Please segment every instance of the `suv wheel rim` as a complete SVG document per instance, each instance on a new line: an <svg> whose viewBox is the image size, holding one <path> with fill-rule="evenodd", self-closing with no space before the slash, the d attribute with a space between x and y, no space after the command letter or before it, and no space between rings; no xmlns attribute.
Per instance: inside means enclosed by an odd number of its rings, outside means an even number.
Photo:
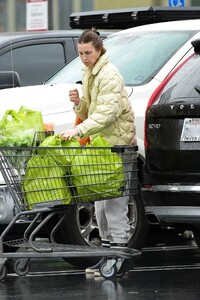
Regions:
<svg viewBox="0 0 200 300"><path fill-rule="evenodd" d="M94 203L87 203L81 204L81 203L77 206L76 215L76 221L79 232L82 238L87 245L92 246L99 246L101 243L99 235L99 231L96 218L94 206ZM131 229L131 236L134 234L137 222L138 217L137 214L137 207L134 198L130 201L129 206L128 216L130 221Z"/></svg>

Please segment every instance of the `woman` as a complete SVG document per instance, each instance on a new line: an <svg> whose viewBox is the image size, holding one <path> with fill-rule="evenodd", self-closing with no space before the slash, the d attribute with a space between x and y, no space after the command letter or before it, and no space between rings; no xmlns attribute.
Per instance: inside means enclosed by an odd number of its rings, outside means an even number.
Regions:
<svg viewBox="0 0 200 300"><path fill-rule="evenodd" d="M109 58L103 45L103 41L94 30L85 30L78 39L78 49L79 55L84 65L84 74L82 83L83 95L80 100L79 94L77 90L71 90L69 93L70 101L74 102L74 110L76 114L83 122L78 124L74 129L64 131L60 134L62 138L69 140L73 137L90 137L91 140L100 135L109 143L115 145L121 145L136 144L135 134L134 115L127 94L122 76L114 65L110 63ZM130 227L129 220L127 215L129 198L124 196L123 199L112 199L108 201L95 201L95 207L96 215L103 246L120 248L126 247L130 236ZM90 267L88 271L94 271Z"/></svg>

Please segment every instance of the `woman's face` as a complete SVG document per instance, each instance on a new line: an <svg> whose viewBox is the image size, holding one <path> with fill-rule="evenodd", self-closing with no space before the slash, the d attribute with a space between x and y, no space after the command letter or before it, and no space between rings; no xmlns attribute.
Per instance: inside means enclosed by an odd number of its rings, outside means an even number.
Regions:
<svg viewBox="0 0 200 300"><path fill-rule="evenodd" d="M86 67L91 68L95 65L100 55L100 51L98 51L96 50L91 42L87 43L78 44L78 52L81 59L83 63Z"/></svg>

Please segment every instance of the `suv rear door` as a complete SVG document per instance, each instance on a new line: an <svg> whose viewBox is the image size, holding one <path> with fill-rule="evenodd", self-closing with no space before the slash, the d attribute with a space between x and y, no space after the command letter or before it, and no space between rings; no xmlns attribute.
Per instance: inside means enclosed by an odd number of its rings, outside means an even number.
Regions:
<svg viewBox="0 0 200 300"><path fill-rule="evenodd" d="M149 171L146 177L146 183L181 182L200 182L200 173L199 169L200 163L200 89L199 79L200 59L200 54L194 54L176 73L166 85L157 100L151 105L147 111L146 122L146 167Z"/></svg>

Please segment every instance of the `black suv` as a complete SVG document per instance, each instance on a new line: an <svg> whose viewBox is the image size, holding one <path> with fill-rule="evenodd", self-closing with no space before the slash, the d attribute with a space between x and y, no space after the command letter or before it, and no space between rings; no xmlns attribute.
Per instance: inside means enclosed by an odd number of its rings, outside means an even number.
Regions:
<svg viewBox="0 0 200 300"><path fill-rule="evenodd" d="M145 209L150 222L157 222L163 224L171 224L195 231L196 240L199 245L200 229L200 71L200 39L192 42L195 52L182 66L178 68L170 75L165 80L150 99L146 113L145 134L145 149L146 159L143 171L143 193L145 205Z"/></svg>

